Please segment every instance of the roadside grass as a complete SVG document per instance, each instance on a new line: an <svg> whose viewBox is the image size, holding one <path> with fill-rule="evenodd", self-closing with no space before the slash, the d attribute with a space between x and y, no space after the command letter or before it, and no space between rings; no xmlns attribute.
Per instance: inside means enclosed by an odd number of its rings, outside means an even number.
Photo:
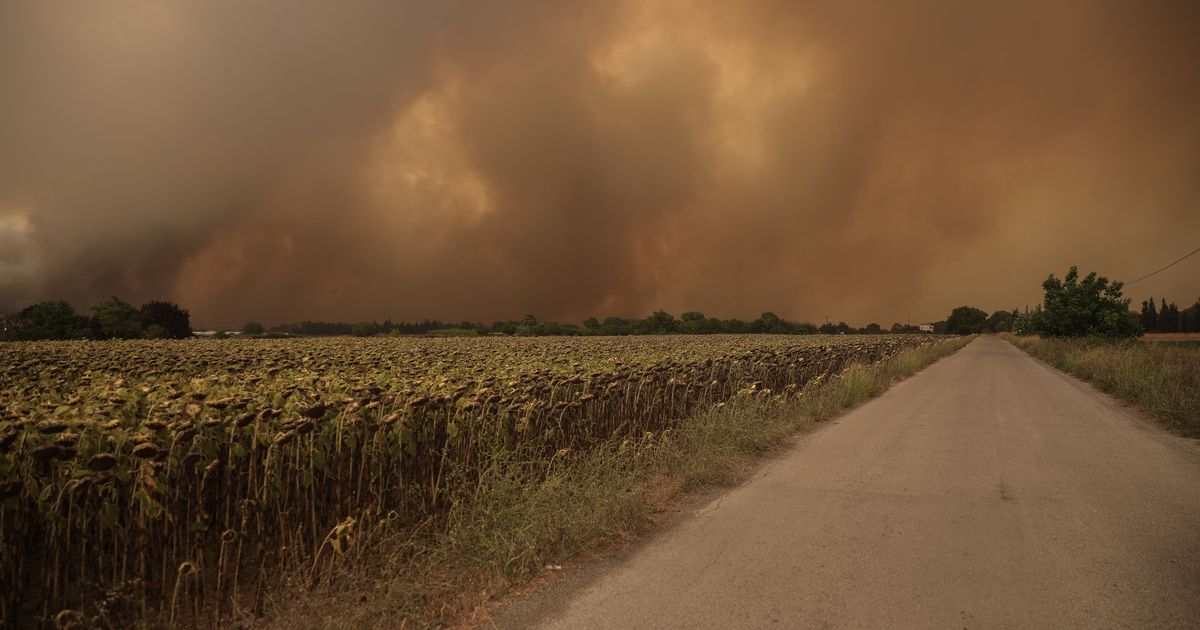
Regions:
<svg viewBox="0 0 1200 630"><path fill-rule="evenodd" d="M1200 437L1200 345L1176 342L1161 342L1115 341L1096 339L1048 339L1002 335L1005 339L1023 350L1055 367L1092 383L1105 392L1127 401L1160 420L1170 429L1188 437Z"/></svg>
<svg viewBox="0 0 1200 630"><path fill-rule="evenodd" d="M669 508L690 493L736 480L760 456L802 430L885 391L889 386L965 346L972 338L959 338L907 351L874 366L854 364L832 379L809 384L799 396L787 398L751 392L680 422L674 429L579 452L564 450L551 455L498 450L489 456L485 472L470 483L457 484L449 514L414 531L388 531L383 527L359 533L356 553L346 555L329 580L317 586L285 586L274 589L263 626L288 628L427 627L477 624L486 621L488 606L549 570L590 551L624 541L653 526Z"/></svg>

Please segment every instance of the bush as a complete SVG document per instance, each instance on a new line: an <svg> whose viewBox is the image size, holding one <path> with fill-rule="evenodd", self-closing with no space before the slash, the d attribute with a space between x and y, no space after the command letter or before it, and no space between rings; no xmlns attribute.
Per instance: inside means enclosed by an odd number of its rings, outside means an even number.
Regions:
<svg viewBox="0 0 1200 630"><path fill-rule="evenodd" d="M255 322L249 322L243 326L242 332L247 335L260 335L264 333L265 329L261 323Z"/></svg>

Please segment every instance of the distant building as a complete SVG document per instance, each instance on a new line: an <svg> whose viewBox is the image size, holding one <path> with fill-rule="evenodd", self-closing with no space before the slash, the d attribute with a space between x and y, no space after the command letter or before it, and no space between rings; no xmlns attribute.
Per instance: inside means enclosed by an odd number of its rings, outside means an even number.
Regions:
<svg viewBox="0 0 1200 630"><path fill-rule="evenodd" d="M925 324L918 324L918 329L922 332L934 333L934 324L930 323Z"/></svg>

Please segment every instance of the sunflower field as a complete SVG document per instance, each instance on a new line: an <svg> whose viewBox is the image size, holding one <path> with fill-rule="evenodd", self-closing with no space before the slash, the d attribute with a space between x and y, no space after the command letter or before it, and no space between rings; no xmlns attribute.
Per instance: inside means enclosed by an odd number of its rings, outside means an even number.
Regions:
<svg viewBox="0 0 1200 630"><path fill-rule="evenodd" d="M161 624L177 625L214 615L261 590L285 569L321 570L323 560L352 550L360 531L374 526L415 527L446 509L448 483L461 483L498 448L543 456L666 430L696 411L740 396L783 397L802 395L805 387L854 363L880 362L906 349L937 341L938 337L916 335L826 336L742 335L734 336L233 339L229 340L18 342L0 344L0 619L12 626Z"/></svg>

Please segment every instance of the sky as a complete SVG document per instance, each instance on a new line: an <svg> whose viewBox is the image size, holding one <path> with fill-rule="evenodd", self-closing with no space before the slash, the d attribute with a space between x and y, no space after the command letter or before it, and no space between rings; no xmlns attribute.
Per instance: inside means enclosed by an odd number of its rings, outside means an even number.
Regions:
<svg viewBox="0 0 1200 630"><path fill-rule="evenodd" d="M189 309L197 326L236 327L247 321L400 319L493 320L532 314L547 321L699 310L713 316L752 318L767 310L795 320L878 323L935 321L962 303L989 311L1037 304L1042 280L1073 265L1124 281L1143 275L1200 246L1200 8L1196 1L833 1L611 0L468 2L234 0L88 2L11 1L0 4L0 313L43 299L64 298L82 309L113 294L133 303L167 298ZM1128 289L1136 304L1150 295L1189 304L1200 296L1200 255Z"/></svg>

